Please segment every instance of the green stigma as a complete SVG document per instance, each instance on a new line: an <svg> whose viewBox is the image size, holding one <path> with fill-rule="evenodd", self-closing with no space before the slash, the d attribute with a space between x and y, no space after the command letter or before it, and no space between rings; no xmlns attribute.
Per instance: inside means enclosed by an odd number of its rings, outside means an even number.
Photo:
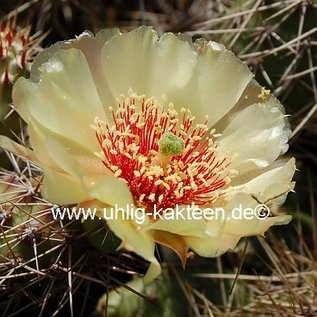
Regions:
<svg viewBox="0 0 317 317"><path fill-rule="evenodd" d="M173 156L176 155L182 154L185 148L184 145L184 140L171 132L167 132L163 134L158 143L159 145L159 152L165 155Z"/></svg>

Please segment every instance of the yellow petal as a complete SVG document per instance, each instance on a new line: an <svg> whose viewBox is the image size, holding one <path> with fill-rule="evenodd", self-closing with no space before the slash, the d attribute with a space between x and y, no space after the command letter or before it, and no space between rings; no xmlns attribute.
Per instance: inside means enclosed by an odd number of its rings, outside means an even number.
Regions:
<svg viewBox="0 0 317 317"><path fill-rule="evenodd" d="M195 69L195 73L188 87L186 97L194 109L194 113L203 123L205 114L209 116L208 125L212 126L216 123L227 113L232 109L240 97L253 76L249 69L230 51L224 48L223 46L211 41L209 42L202 39L195 42L196 50L199 56ZM195 113L199 111L198 116ZM198 99L199 104L196 103Z"/></svg>
<svg viewBox="0 0 317 317"><path fill-rule="evenodd" d="M279 156L287 150L287 141L290 134L289 124L282 110L279 102L274 97L269 97L266 101L258 102L247 107L233 117L231 122L225 127L223 131L217 131L222 134L218 139L219 145L217 150L220 155L224 155L237 153L237 158L232 162L231 167L239 171L240 175L256 169L267 167Z"/></svg>
<svg viewBox="0 0 317 317"><path fill-rule="evenodd" d="M119 179L115 178L111 184L109 180L104 180L107 188L103 187L103 181L99 181L96 185L91 184L91 190L90 197L94 197L97 199L84 202L80 206L84 208L93 207L98 208L98 216L106 220L107 224L116 236L120 238L122 242L121 246L127 250L135 253L151 263L144 278L145 283L149 282L158 276L161 272L161 267L154 255L155 247L155 243L152 232L145 230L132 219L126 217L131 215L125 210L126 204L131 203L129 195L122 187L122 183ZM117 208L122 207L123 211L115 213L114 205L108 205L108 203L113 204L117 204ZM124 197L119 197L121 193ZM125 196L125 202L123 201Z"/></svg>
<svg viewBox="0 0 317 317"><path fill-rule="evenodd" d="M150 68L155 61L155 48L158 37L155 31L149 28L140 28L131 32L115 36L105 43L102 49L102 65L104 73L109 82L111 93L118 97L122 94L127 94L129 88L140 94L145 94L151 97L149 88L150 84L149 78L152 76Z"/></svg>
<svg viewBox="0 0 317 317"><path fill-rule="evenodd" d="M99 32L94 36L91 32L87 31L76 37L76 39L59 42L46 49L37 55L32 64L31 79L34 82L38 82L41 75L40 69L42 64L47 63L53 56L57 52L61 50L69 50L73 48L81 50L84 54L86 59L100 99L104 105L111 105L115 104L115 96L112 95L108 87L107 81L100 66L101 64L101 49L104 43L108 41L111 37L116 36L120 33L118 29L106 29ZM105 108L105 112L108 113L108 108Z"/></svg>
<svg viewBox="0 0 317 317"><path fill-rule="evenodd" d="M82 182L78 178L71 175L62 173L44 166L43 168L45 177L44 178L42 195L48 200L53 203L62 205L69 204L75 204L79 202L85 201L89 199L88 193L83 186Z"/></svg>
<svg viewBox="0 0 317 317"><path fill-rule="evenodd" d="M243 236L263 235L271 226L276 225L288 224L291 220L292 217L290 215L286 215L273 217L263 218L259 216L263 208L258 208L259 204L250 194L239 193L230 201L226 207L227 213L226 221L223 229L223 233L227 234Z"/></svg>
<svg viewBox="0 0 317 317"><path fill-rule="evenodd" d="M49 61L41 66L41 79L39 83L34 83L22 78L18 80L13 89L13 102L15 107L18 112L27 123L33 118L48 129L78 143L90 150L94 151L98 145L94 132L90 126L94 121L95 117L98 116L102 119L106 120L106 116L101 103L85 57L83 53L76 49L72 49L65 51L57 51Z"/></svg>
<svg viewBox="0 0 317 317"><path fill-rule="evenodd" d="M236 115L246 108L250 106L259 102L259 98L258 97L261 92L263 88L263 87L259 85L255 79L251 79L251 80L246 87L239 99L231 110L219 121L217 123L214 127L217 131L224 131L224 130L230 123ZM279 103L280 109L283 113L284 109L283 106Z"/></svg>
<svg viewBox="0 0 317 317"><path fill-rule="evenodd" d="M177 106L189 108L199 121L205 121L205 114L210 116L210 126L215 123L234 106L252 77L252 74L243 63L236 58L232 53L226 50L216 50L206 42L200 42L194 45L170 33L164 35L159 39L157 33L150 28L143 27L122 35L113 37L105 44L102 51L104 74L112 80L108 82L113 95L126 94L130 87L139 94L144 94L149 97L159 98L164 95Z"/></svg>
<svg viewBox="0 0 317 317"><path fill-rule="evenodd" d="M170 248L174 251L176 252L182 263L183 267L185 267L187 256L188 247L185 241L184 237L164 231L154 231L153 234L154 240L158 243L166 246Z"/></svg>
<svg viewBox="0 0 317 317"><path fill-rule="evenodd" d="M291 158L284 166L280 166L265 172L254 178L248 182L239 187L239 191L250 194L256 196L257 200L264 203L269 204L273 202L279 205L283 203L286 198L287 193L294 188L294 184L292 181L296 168L295 163L295 159Z"/></svg>
<svg viewBox="0 0 317 317"><path fill-rule="evenodd" d="M112 174L107 175L99 177L84 177L83 181L85 182L88 191L92 199L96 199L103 203L107 205L120 207L123 208L133 205L133 199L130 191L125 181L116 177Z"/></svg>
<svg viewBox="0 0 317 317"><path fill-rule="evenodd" d="M29 122L28 130L31 141L31 145L38 161L64 173L67 172L70 174L79 176L82 175L104 175L110 173L103 165L101 160L95 156L94 152L84 147L75 140L68 139L63 136L48 129L39 122L38 122L33 119ZM76 166L76 171L74 171L73 165ZM95 151L99 150L97 147ZM66 163L70 161L70 164Z"/></svg>
<svg viewBox="0 0 317 317"><path fill-rule="evenodd" d="M157 221L153 222L149 227L150 230L158 230L173 233L182 236L188 236L205 237L206 235L211 236L217 236L220 232L224 224L224 219L214 219L208 222L209 218L204 218L205 208L198 208L199 213L194 217L192 208L189 206L182 205L184 206L177 206L171 216L173 213L173 217L168 217L160 216L163 218L157 217Z"/></svg>
<svg viewBox="0 0 317 317"><path fill-rule="evenodd" d="M30 126L34 132L37 137L31 140L35 150L34 155L39 162L46 164L51 164L52 168L61 172L75 176L80 177L84 176L84 172L76 161L76 157L70 154L67 149L67 142L63 143L59 142L59 140L52 137L52 135L48 133L42 133L40 126L33 125L33 122L30 122Z"/></svg>
<svg viewBox="0 0 317 317"><path fill-rule="evenodd" d="M208 237L204 238L192 237L185 237L184 239L189 247L194 251L201 256L208 257L214 257L219 256L225 252L229 249L233 249L237 244L240 238L240 236L228 234L222 234L217 237L212 238Z"/></svg>
<svg viewBox="0 0 317 317"><path fill-rule="evenodd" d="M152 235L149 231L140 230L135 222L131 220L127 220L122 217L122 214L117 214L120 216L115 219L108 219L112 217L110 207L105 207L104 212L106 212L107 219L107 223L109 227L122 241L122 245L124 248L137 254L146 260L150 262L150 266L144 278L145 282L149 282L158 276L161 272L161 268L157 260L154 255L155 247L155 243Z"/></svg>
<svg viewBox="0 0 317 317"><path fill-rule="evenodd" d="M31 75L31 80L37 82L39 81L40 77L40 68L42 64L48 62L55 53L60 50L66 50L70 49L75 48L82 50L85 54L85 56L89 64L93 62L92 60L98 53L100 49L99 45L102 45L112 37L120 33L118 29L115 28L111 29L105 29L100 31L94 36L92 32L86 31L81 34L74 39L63 41L56 42L55 44L44 50L37 55L32 64Z"/></svg>

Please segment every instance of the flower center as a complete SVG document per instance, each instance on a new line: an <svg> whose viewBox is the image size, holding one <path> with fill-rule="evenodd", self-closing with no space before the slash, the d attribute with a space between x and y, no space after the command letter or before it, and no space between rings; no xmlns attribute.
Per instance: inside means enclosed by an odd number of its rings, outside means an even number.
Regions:
<svg viewBox="0 0 317 317"><path fill-rule="evenodd" d="M205 205L214 202L222 193L222 188L230 182L229 173L230 161L226 158L219 158L216 153L215 130L210 131L207 126L207 120L202 124L194 123L195 119L191 114L190 110L182 108L178 113L172 104L167 104L163 98L159 101L153 98L147 99L143 96L132 95L118 103L118 110L110 109L112 116L112 122L108 123L96 118L94 127L101 152L96 154L102 161L105 167L117 177L126 181L133 196L137 206L151 209L154 205L158 208L172 208L176 205L186 204Z"/></svg>

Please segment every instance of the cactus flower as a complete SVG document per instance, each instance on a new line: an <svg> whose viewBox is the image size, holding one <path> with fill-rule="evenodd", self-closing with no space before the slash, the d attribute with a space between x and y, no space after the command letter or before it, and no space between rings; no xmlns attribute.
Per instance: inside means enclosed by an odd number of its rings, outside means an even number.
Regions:
<svg viewBox="0 0 317 317"><path fill-rule="evenodd" d="M16 79L20 76L28 74L30 67L30 63L35 55L40 51L40 43L42 39L36 35L31 36L30 32L31 28L29 27L22 28L17 26L15 20L8 20L0 24L0 111L1 117L3 116L9 103L11 103L11 94L12 86Z"/></svg>
<svg viewBox="0 0 317 317"><path fill-rule="evenodd" d="M232 216L232 210L251 208L254 215L259 204L275 207L283 203L287 194L294 186L292 179L295 169L294 159L286 160L278 158L288 149L289 124L279 101L256 82L248 68L231 52L218 43L201 39L194 42L186 36L167 33L160 37L152 28L142 27L127 33L121 33L115 29L101 31L95 36L87 31L74 40L58 43L40 53L33 63L30 79L20 78L13 88L13 101L15 109L28 125L30 147L25 147L5 137L0 138L2 147L28 159L41 167L44 173L43 194L51 202L62 205L77 204L83 207L98 206L107 220L108 227L122 240L122 247L136 253L151 263L146 278L151 279L159 274L160 266L154 255L155 243L163 244L175 250L185 265L189 248L201 256L213 257L235 247L241 237L264 234L270 226L289 223L290 215L272 215L266 218L252 217L238 219ZM194 212L199 215L216 208L224 210L225 217L203 218L192 217ZM138 221L130 215L133 206L145 217L143 222ZM126 211L119 217L111 218L111 211L115 206ZM179 207L186 210L185 216L179 212Z"/></svg>

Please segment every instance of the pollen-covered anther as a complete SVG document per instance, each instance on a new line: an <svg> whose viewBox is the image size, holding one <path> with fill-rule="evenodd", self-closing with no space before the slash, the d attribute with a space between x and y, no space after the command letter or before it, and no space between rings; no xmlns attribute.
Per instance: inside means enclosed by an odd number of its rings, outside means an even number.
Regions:
<svg viewBox="0 0 317 317"><path fill-rule="evenodd" d="M102 153L97 155L102 161L105 167L117 177L125 180L134 198L136 205L151 209L155 204L157 208L172 208L176 205L187 204L203 205L212 203L220 195L225 191L221 190L230 182L230 160L225 157L219 157L216 152L217 142L215 142L215 130L208 131L207 121L198 124L188 109L182 107L179 113L174 105L166 102L166 98L158 100L141 96L131 93L129 98L123 97L116 107L111 108L112 118L112 123L107 123L99 119L95 120L94 128Z"/></svg>

